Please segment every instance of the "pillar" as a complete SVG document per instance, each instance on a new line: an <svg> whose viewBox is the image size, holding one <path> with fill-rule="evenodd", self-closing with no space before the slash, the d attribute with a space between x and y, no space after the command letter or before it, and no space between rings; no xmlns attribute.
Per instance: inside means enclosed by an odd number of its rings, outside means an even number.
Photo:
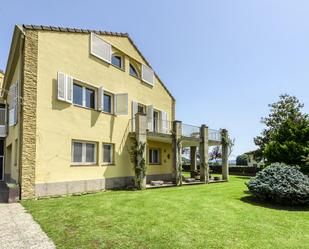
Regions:
<svg viewBox="0 0 309 249"><path fill-rule="evenodd" d="M143 144L147 142L147 120L146 115L138 113L135 116L135 132L137 145L141 143L143 143ZM135 184L138 185L137 181L138 183L139 179L141 182L140 186L135 186L141 189L145 189L146 187L146 173L143 175L138 176L140 175L135 174L136 179ZM145 146L145 149L142 155L141 154L141 158L138 158L138 162L139 161L143 159L145 160L145 164L147 164L146 159L146 153L147 149Z"/></svg>
<svg viewBox="0 0 309 249"><path fill-rule="evenodd" d="M228 181L229 175L228 155L229 151L228 153L229 148L228 143L228 132L226 129L222 129L221 134L222 139L221 144L222 142L222 179Z"/></svg>
<svg viewBox="0 0 309 249"><path fill-rule="evenodd" d="M202 125L200 128L200 143L199 147L200 163L200 181L205 183L209 183L209 173L208 154L208 128L206 125Z"/></svg>
<svg viewBox="0 0 309 249"><path fill-rule="evenodd" d="M197 169L197 147L195 146L191 146L190 149L190 163L191 161L190 167L191 175L192 179L194 177L194 173Z"/></svg>
<svg viewBox="0 0 309 249"><path fill-rule="evenodd" d="M173 150L173 166L175 170L175 181L177 186L183 185L182 184L182 161L181 154L182 144L181 140L182 134L182 123L183 122L175 120L177 121L173 121L173 140L172 144Z"/></svg>

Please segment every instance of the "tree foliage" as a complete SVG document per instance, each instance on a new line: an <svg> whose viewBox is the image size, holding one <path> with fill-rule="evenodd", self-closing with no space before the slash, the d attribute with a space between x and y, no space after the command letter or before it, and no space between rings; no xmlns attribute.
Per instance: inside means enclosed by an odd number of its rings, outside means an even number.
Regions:
<svg viewBox="0 0 309 249"><path fill-rule="evenodd" d="M248 165L248 156L245 154L243 154L236 157L236 165Z"/></svg>
<svg viewBox="0 0 309 249"><path fill-rule="evenodd" d="M266 124L266 128L262 131L261 135L256 137L254 140L255 144L259 147L255 155L258 159L263 157L268 164L278 162L285 163L291 165L298 165L305 169L304 157L309 156L309 120L308 115L301 112L301 111L304 106L296 97L285 94L279 97L279 101L270 105L270 113L268 117L262 118L262 123Z"/></svg>

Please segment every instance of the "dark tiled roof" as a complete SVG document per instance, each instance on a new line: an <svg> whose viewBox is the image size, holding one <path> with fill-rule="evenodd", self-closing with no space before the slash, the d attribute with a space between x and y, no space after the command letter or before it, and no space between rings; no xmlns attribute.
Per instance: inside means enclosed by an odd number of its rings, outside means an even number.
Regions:
<svg viewBox="0 0 309 249"><path fill-rule="evenodd" d="M102 31L85 29L81 29L64 27L47 26L39 25L25 25L24 23L23 28L28 29L36 30L55 31L65 32L82 33L93 33L105 35L119 36L124 37L128 37L128 33L111 32L107 31Z"/></svg>
<svg viewBox="0 0 309 249"><path fill-rule="evenodd" d="M71 28L63 27L48 26L40 25L28 25L24 24L22 25L24 29L38 30L49 31L68 32L77 33L88 33L86 34L92 33L104 35L118 36L121 37L127 37L133 46L149 67L152 68L151 66L130 37L128 33L124 33L105 31L94 30L84 29ZM163 86L165 90L166 90L173 100L176 100L159 77L155 72L155 75L159 80Z"/></svg>

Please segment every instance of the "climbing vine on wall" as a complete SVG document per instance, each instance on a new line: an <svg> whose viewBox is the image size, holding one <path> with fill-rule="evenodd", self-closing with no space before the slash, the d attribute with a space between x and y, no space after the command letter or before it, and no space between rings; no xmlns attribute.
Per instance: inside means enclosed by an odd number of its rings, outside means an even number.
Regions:
<svg viewBox="0 0 309 249"><path fill-rule="evenodd" d="M135 140L130 152L131 160L134 166L135 176L135 187L140 190L145 189L146 172L147 168L144 155L146 147L146 142L138 142Z"/></svg>

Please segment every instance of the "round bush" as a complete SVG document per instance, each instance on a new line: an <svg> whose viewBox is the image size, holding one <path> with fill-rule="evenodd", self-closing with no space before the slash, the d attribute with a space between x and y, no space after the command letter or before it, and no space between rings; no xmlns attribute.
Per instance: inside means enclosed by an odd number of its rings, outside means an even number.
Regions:
<svg viewBox="0 0 309 249"><path fill-rule="evenodd" d="M289 205L293 205L304 204L309 203L309 177L300 172L297 167L288 166L284 164L273 164L267 167L263 170L259 172L256 176L250 179L246 184L250 192L254 195L260 199L282 204Z"/></svg>

